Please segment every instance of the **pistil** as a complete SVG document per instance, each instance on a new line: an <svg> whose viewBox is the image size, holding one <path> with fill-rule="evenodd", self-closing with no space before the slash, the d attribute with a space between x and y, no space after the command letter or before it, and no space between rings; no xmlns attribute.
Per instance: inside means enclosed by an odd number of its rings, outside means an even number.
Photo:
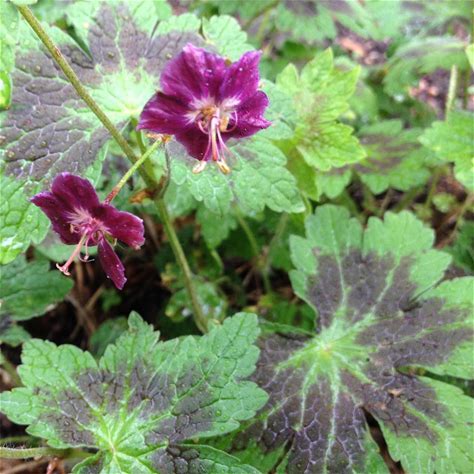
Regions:
<svg viewBox="0 0 474 474"><path fill-rule="evenodd" d="M80 256L81 251L85 241L88 237L88 233L84 233L79 242L74 249L71 255L68 259L64 265L62 265L56 264L56 266L64 275L68 276L70 275L69 268L70 266L78 255Z"/></svg>

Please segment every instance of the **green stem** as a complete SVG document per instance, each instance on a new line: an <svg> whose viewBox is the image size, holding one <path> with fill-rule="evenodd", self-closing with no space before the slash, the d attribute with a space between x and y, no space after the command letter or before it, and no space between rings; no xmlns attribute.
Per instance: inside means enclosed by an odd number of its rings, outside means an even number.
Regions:
<svg viewBox="0 0 474 474"><path fill-rule="evenodd" d="M445 116L447 116L450 111L453 107L456 96L458 80L458 69L454 64L451 68L450 76L449 85L446 103L445 110Z"/></svg>
<svg viewBox="0 0 474 474"><path fill-rule="evenodd" d="M60 450L52 448L47 447L27 448L12 448L0 446L0 458L7 459L22 459L35 458L45 456L53 456L62 457L67 450Z"/></svg>
<svg viewBox="0 0 474 474"><path fill-rule="evenodd" d="M399 212L405 209L410 206L413 202L421 193L424 189L424 186L420 187L413 188L404 194L402 198L398 203L393 209L394 212Z"/></svg>
<svg viewBox="0 0 474 474"><path fill-rule="evenodd" d="M269 274L271 265L270 260L270 256L273 249L279 242L287 226L289 219L289 214L283 213L280 218L276 227L274 235L269 244L268 248L268 252L266 253L266 257L263 265L264 271L267 275Z"/></svg>
<svg viewBox="0 0 474 474"><path fill-rule="evenodd" d="M155 200L155 204L169 241L182 272L183 272L185 286L190 297L194 312L195 323L201 332L207 332L207 320L204 314L195 288L193 282L194 275L192 273L180 242L174 228L166 206L163 199Z"/></svg>
<svg viewBox="0 0 474 474"><path fill-rule="evenodd" d="M22 385L21 379L20 378L15 367L6 357L3 353L0 353L1 355L0 359L2 360L1 365L9 376L10 377L12 386L17 387Z"/></svg>
<svg viewBox="0 0 474 474"><path fill-rule="evenodd" d="M29 24L51 54L69 81L76 91L111 134L133 165L139 160L131 147L119 131L86 90L73 70L58 48L27 6L18 6L20 13ZM192 281L193 277L184 253L170 220L168 212L164 203L159 199L154 201L162 220L164 227L178 263L184 275L186 287L192 303L195 321L200 330L205 331L207 327L205 318ZM151 172L140 167L139 171L148 187L155 190L159 185L155 177Z"/></svg>
<svg viewBox="0 0 474 474"><path fill-rule="evenodd" d="M262 265L259 246L255 237L250 227L237 209L236 210L235 215L248 240L251 247L256 260L257 267L261 273L262 279L264 285L265 291L268 294L272 293L272 290L268 274L264 265Z"/></svg>
<svg viewBox="0 0 474 474"><path fill-rule="evenodd" d="M145 152L131 167L120 180L105 199L105 203L110 203L119 192L126 183L135 172L152 154L158 147L162 143L159 141L155 141Z"/></svg>
<svg viewBox="0 0 474 474"><path fill-rule="evenodd" d="M439 167L435 169L431 183L426 200L424 204L424 209L429 209L431 206L432 200L436 192L437 185L444 171L444 167Z"/></svg>

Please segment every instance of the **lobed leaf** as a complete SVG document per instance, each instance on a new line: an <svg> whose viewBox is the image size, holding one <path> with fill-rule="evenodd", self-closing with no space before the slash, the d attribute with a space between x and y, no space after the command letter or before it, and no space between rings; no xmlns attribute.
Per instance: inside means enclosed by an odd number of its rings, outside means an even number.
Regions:
<svg viewBox="0 0 474 474"><path fill-rule="evenodd" d="M312 168L319 171L328 171L335 167L341 167L349 163L360 161L365 155L364 151L352 134L352 130L349 126L336 122L337 118L349 108L348 100L354 91L358 74L358 68L348 71L340 71L335 68L333 62L333 56L330 49L318 55L304 67L300 75L293 64L286 67L277 78L277 86L292 97L297 114L296 126L294 136L291 141L291 146L294 150L290 164L293 170L298 165L294 162L303 159ZM290 144L286 143L285 148L289 148Z"/></svg>
<svg viewBox="0 0 474 474"><path fill-rule="evenodd" d="M316 181L320 193L324 193L331 198L338 196L349 183L353 174L357 175L369 188L375 194L379 194L390 188L405 191L423 184L428 180L430 173L427 163L427 150L420 146L418 139L420 131L416 129L403 130L402 122L398 120L387 120L361 129L358 135L367 155L365 159L356 164L336 169L329 173L317 176Z"/></svg>
<svg viewBox="0 0 474 474"><path fill-rule="evenodd" d="M129 319L129 331L121 335L115 344L109 346L98 362L88 353L69 345L57 346L47 341L31 340L24 345L22 364L18 370L24 386L0 395L1 410L14 422L28 425L27 432L46 439L50 445L57 448L88 447L99 451L74 468L74 473L175 473L177 468L181 472L256 473L255 469L241 464L237 459L204 444L206 438L229 432L237 428L241 421L251 418L267 399L266 394L253 383L245 380L254 370L259 351L253 344L258 334L256 315L242 313L224 321L222 326L199 338L190 336L165 342L158 342L158 334L137 315L132 313ZM200 444L192 443L199 437Z"/></svg>
<svg viewBox="0 0 474 474"><path fill-rule="evenodd" d="M379 459L374 459L376 449L368 431L365 413L370 413L381 425L391 456L409 472L468 472L473 463L472 442L473 403L460 389L429 377L429 373L462 377L472 376L473 324L472 296L474 289L474 279L469 277L439 283L450 260L448 255L432 249L433 233L410 213L386 214L384 221L371 217L366 230L343 208L328 205L319 207L306 222L306 238L296 237L291 238L292 258L296 268L291 274L293 288L316 312L314 336L306 335L291 328L270 328L259 340L261 351L254 380L270 394L269 401L246 430L234 440L235 454L253 442L266 457L281 452L273 468L278 472L299 473L388 472Z"/></svg>

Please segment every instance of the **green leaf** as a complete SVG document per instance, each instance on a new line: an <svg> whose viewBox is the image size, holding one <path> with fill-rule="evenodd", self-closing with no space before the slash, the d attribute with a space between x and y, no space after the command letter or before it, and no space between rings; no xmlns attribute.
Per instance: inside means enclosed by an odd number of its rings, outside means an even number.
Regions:
<svg viewBox="0 0 474 474"><path fill-rule="evenodd" d="M5 73L10 72L14 64L14 47L17 41L19 26L19 12L11 2L3 1L0 5L0 37L2 42L2 46L0 52L0 69Z"/></svg>
<svg viewBox="0 0 474 474"><path fill-rule="evenodd" d="M4 176L0 171L0 185L1 191L0 214L0 264L6 264L15 259L15 257L26 250L31 242L38 243L42 241L47 232L49 224L47 219L40 209L30 204L27 197L24 193L24 183L12 177Z"/></svg>
<svg viewBox="0 0 474 474"><path fill-rule="evenodd" d="M448 70L455 64L460 70L467 70L469 66L464 49L466 45L463 41L453 37L446 37L439 36L431 37L417 38L398 48L395 53L388 62L388 71L384 80L385 89L390 95L407 94L409 86L414 86L422 75L431 73L437 69L444 69Z"/></svg>
<svg viewBox="0 0 474 474"><path fill-rule="evenodd" d="M370 435L365 413L369 413L381 426L390 454L408 472L435 472L439 474L470 472L473 461L473 401L458 388L431 378L431 374L468 378L474 375L472 363L474 314L472 304L474 278L467 277L440 282L450 261L448 254L432 249L435 235L410 213L386 213L383 221L371 217L366 229L343 208L325 204L306 220L306 238L293 237L291 241L292 257L296 269L290 275L295 292L315 310L315 335L307 336L292 328L269 328L260 340L261 353L254 378L270 395L269 401L247 428L236 437L233 446L241 449L254 442L262 452L271 454L284 446L288 452L280 460L279 472L340 473L388 472L380 458L376 460L376 448Z"/></svg>
<svg viewBox="0 0 474 474"><path fill-rule="evenodd" d="M299 212L304 208L295 184L295 180L289 171L285 168L286 160L283 154L265 138L258 135L251 139L242 141L230 147L234 156L231 162L232 171L229 175L225 175L211 162L204 171L198 174L191 172L197 161L188 156L180 145L174 144L170 145L171 154L174 158L171 164L171 179L178 185L188 188L196 200L202 202L208 210L216 214L224 215L230 211L231 205L236 204L246 213L261 212L266 206L277 212Z"/></svg>
<svg viewBox="0 0 474 474"><path fill-rule="evenodd" d="M368 157L359 163L333 170L329 173L318 175L316 179L319 191L331 198L338 196L349 183L352 174L355 173L369 188L375 194L379 194L390 188L405 191L425 183L431 174L427 166L427 150L422 148L418 140L421 131L414 129L404 130L401 120L388 120L360 129L359 137Z"/></svg>
<svg viewBox="0 0 474 474"><path fill-rule="evenodd" d="M190 336L165 342L158 342L158 334L137 315L132 313L129 319L129 330L120 337L115 344L108 347L100 361L96 362L91 354L69 345L57 346L52 343L34 339L25 344L19 374L24 386L0 395L2 410L13 422L27 425L30 434L47 439L50 446L59 448L82 447L99 450L73 469L75 473L97 472L104 473L175 473L175 466L186 466L187 472L258 473L254 468L240 464L238 460L205 444L205 438L224 434L238 428L241 421L251 418L267 399L266 394L253 383L245 380L254 370L259 351L253 344L258 334L256 315L242 313L224 321L222 326L199 338ZM192 442L199 437L199 445Z"/></svg>
<svg viewBox="0 0 474 474"><path fill-rule="evenodd" d="M22 20L19 25L16 48L15 67L12 73L12 107L0 115L2 154L7 179L13 179L14 192L20 193L22 189L29 196L41 188L45 188L56 174L65 171L81 174L104 159L109 134L96 117L79 97L26 23ZM90 55L71 37L57 27L44 26L70 63L83 84L116 126L123 129L130 120L138 117L144 105L158 87L160 72L168 59L180 51L189 40L198 45L203 43L202 37L185 26L181 32L179 21L165 22L171 12L169 5L164 1L141 0L133 3L133 7L123 2L100 2L80 1L68 7L67 15L79 38L89 50ZM19 196L3 206L21 206L22 215L27 213L31 226L20 219L6 230L1 242L12 242L1 247L0 261L9 261L26 249L30 242L37 243L45 236L47 221L33 205L24 204L24 198ZM160 21L156 33L152 35L156 21Z"/></svg>
<svg viewBox="0 0 474 474"><path fill-rule="evenodd" d="M208 210L205 206L201 205L198 209L196 216L197 220L201 226L201 233L208 247L211 249L218 247L222 241L223 241L228 237L230 232L237 227L237 221L235 216L231 213L229 213L222 215L215 214Z"/></svg>
<svg viewBox="0 0 474 474"><path fill-rule="evenodd" d="M445 121L438 121L433 123L431 128L425 131L420 138L422 144L434 151L438 158L444 161L454 162L455 166L455 174L457 179L470 190L474 190L474 149L473 132L474 114L466 111L452 111L448 115Z"/></svg>
<svg viewBox="0 0 474 474"><path fill-rule="evenodd" d="M207 43L216 48L217 52L221 55L227 57L232 61L238 60L242 54L254 48L246 42L247 38L247 34L243 31L235 18L225 15L221 16L214 16L209 19L203 19L202 26L203 35Z"/></svg>
<svg viewBox="0 0 474 474"><path fill-rule="evenodd" d="M0 314L8 313L16 320L23 320L46 313L49 307L62 300L73 287L73 281L55 270L49 271L49 262L44 260L27 262L24 256L21 256L7 265L0 267L0 300L2 304Z"/></svg>
<svg viewBox="0 0 474 474"><path fill-rule="evenodd" d="M277 86L292 97L297 113L295 134L292 140L292 144L302 156L308 165L318 170L327 171L334 167L341 167L349 163L360 161L366 155L357 140L352 134L352 128L336 121L341 114L348 110L349 105L348 101L355 89L359 68L355 68L349 71L339 71L334 66L332 53L329 49L319 54L303 68L300 75L293 64L288 65L277 78Z"/></svg>

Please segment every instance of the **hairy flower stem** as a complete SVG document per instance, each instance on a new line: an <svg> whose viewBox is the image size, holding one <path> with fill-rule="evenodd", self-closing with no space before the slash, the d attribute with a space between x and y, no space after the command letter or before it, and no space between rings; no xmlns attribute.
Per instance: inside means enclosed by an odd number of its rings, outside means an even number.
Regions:
<svg viewBox="0 0 474 474"><path fill-rule="evenodd" d="M32 12L27 6L17 6L19 11L46 47L80 97L81 97L110 133L130 161L135 164L140 158L135 154L132 148L120 132L90 95L82 84L72 68ZM207 322L200 304L196 290L193 283L193 276L185 255L172 224L164 202L160 199L155 199L155 204L160 216L177 261L184 275L185 283L193 308L193 313L196 324L201 331L205 332L207 328ZM155 189L160 186L156 178L148 169L147 171L140 167L139 171L148 187Z"/></svg>
<svg viewBox="0 0 474 474"><path fill-rule="evenodd" d="M267 294L271 294L272 290L270 281L267 269L264 264L257 241L250 227L238 210L236 210L235 214L238 221L248 240L255 258L257 267L261 275L265 291Z"/></svg>
<svg viewBox="0 0 474 474"><path fill-rule="evenodd" d="M106 198L104 202L108 204L112 201L126 183L135 172L153 153L158 147L162 143L159 141L154 142L143 154L131 167L124 175L117 184L112 190Z"/></svg>
<svg viewBox="0 0 474 474"><path fill-rule="evenodd" d="M451 68L450 75L449 85L446 103L445 108L445 118L449 113L453 107L456 97L458 81L458 69L454 64Z"/></svg>

